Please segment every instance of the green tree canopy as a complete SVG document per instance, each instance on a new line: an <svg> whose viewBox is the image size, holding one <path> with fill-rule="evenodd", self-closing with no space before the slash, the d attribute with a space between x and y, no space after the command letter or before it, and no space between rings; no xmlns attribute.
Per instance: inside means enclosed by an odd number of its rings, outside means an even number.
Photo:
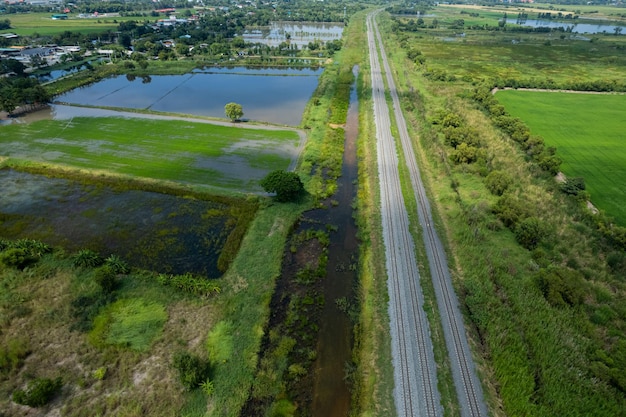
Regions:
<svg viewBox="0 0 626 417"><path fill-rule="evenodd" d="M260 184L267 193L276 193L276 200L281 202L294 201L302 194L304 187L298 175L293 172L288 172L281 170L277 170L270 173L264 178L261 180Z"/></svg>
<svg viewBox="0 0 626 417"><path fill-rule="evenodd" d="M244 114L242 106L237 103L231 102L227 104L226 104L224 110L225 108L225 113L227 117L231 119L233 121L240 119L243 115Z"/></svg>

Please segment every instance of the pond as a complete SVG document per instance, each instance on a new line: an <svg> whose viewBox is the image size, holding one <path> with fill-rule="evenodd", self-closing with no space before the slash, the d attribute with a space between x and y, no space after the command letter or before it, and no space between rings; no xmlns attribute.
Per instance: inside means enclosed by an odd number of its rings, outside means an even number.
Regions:
<svg viewBox="0 0 626 417"><path fill-rule="evenodd" d="M626 31L623 30L624 26L603 24L601 23L575 23L551 20L549 19L532 19L520 20L513 18L506 19L507 24L513 24L536 28L549 28L553 29L562 28L566 30L571 27L571 32L578 33L590 33L588 34L607 33L614 34L617 27L620 28L625 35Z"/></svg>
<svg viewBox="0 0 626 417"><path fill-rule="evenodd" d="M326 42L341 39L344 26L342 23L293 22L271 22L270 26L251 29L246 29L243 34L243 38L245 42L256 43L261 43L270 46L278 46L283 42L287 41L287 36L289 36L289 42L296 45L300 48L309 44L309 42L317 41Z"/></svg>
<svg viewBox="0 0 626 417"><path fill-rule="evenodd" d="M323 70L310 68L279 70L275 69L248 69L244 67L233 68L212 68L199 70L183 75L162 75L146 77L116 76L85 87L79 88L57 97L58 101L72 104L96 106L123 107L213 117L225 118L224 105L230 102L242 104L245 119L276 124L295 126L300 125L306 104L317 86L319 76Z"/></svg>
<svg viewBox="0 0 626 417"><path fill-rule="evenodd" d="M71 68L51 70L47 72L33 75L36 78L41 82L47 82L55 80L64 76L76 73L86 68L86 66L83 65L79 66L71 67Z"/></svg>
<svg viewBox="0 0 626 417"><path fill-rule="evenodd" d="M70 253L86 248L97 251L104 257L114 253L135 266L164 273L180 274L189 272L213 278L219 277L221 273L217 267L218 256L234 225L229 206L223 203L180 197L153 192L134 190L117 191L101 185L85 185L66 180L3 169L0 173L0 236L10 239L26 238L40 240L56 247L62 247Z"/></svg>

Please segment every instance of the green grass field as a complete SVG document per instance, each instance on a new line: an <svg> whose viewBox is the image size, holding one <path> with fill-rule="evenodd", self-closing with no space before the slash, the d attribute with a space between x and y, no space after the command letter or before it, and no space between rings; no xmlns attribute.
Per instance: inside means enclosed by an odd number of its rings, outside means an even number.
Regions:
<svg viewBox="0 0 626 417"><path fill-rule="evenodd" d="M548 146L556 146L558 155L563 159L562 170L568 177L583 177L594 205L613 217L622 225L626 225L626 190L623 185L626 174L626 140L624 133L626 118L626 95L579 94L548 92L507 90L498 92L497 98L511 114L523 120L530 128L532 133L543 137Z"/></svg>
<svg viewBox="0 0 626 417"><path fill-rule="evenodd" d="M53 35L69 31L85 33L93 33L104 32L108 30L116 30L120 22L132 20L139 21L147 20L156 21L157 17L120 17L78 18L78 14L68 14L68 20L54 20L50 17L55 13L28 13L1 15L3 19L9 19L11 23L11 29L0 31L0 33L15 33L22 36L30 36L34 34L45 35Z"/></svg>
<svg viewBox="0 0 626 417"><path fill-rule="evenodd" d="M242 128L184 121L116 118L75 118L69 121L41 121L29 124L14 124L0 127L1 156L22 160L52 163L77 168L162 180L186 183L191 185L215 187L245 192L260 191L258 181L272 170L287 169L296 157L300 139L297 132L289 130L267 130Z"/></svg>

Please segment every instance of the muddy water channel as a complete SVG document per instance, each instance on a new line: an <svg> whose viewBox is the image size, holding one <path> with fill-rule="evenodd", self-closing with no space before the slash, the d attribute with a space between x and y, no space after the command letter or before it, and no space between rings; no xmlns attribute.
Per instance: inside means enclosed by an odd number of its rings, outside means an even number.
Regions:
<svg viewBox="0 0 626 417"><path fill-rule="evenodd" d="M117 254L135 266L160 272L178 274L189 272L209 277L217 277L221 275L217 267L219 253L235 223L226 204L153 192L134 190L117 191L101 185L85 185L63 179L51 178L5 169L0 172L0 236L10 239L30 238L40 240L56 247L62 247L70 253L84 248L97 251L103 256Z"/></svg>
<svg viewBox="0 0 626 417"><path fill-rule="evenodd" d="M282 273L271 301L271 315L262 348L262 355L257 375L257 386L253 388L248 401L240 416L276 414L278 410L290 410L298 416L327 417L347 417L350 409L350 378L352 342L353 322L350 318L356 316L354 293L358 248L355 225L352 215L352 203L356 193L355 183L357 179L356 140L358 133L358 104L356 90L352 88L345 137L342 174L338 181L338 190L331 200L325 202L325 208L304 213L294 231L285 251ZM270 391L264 387L275 385L276 377L283 381L285 393Z"/></svg>
<svg viewBox="0 0 626 417"><path fill-rule="evenodd" d="M357 231L352 212L352 203L356 195L356 181L358 177L358 168L356 154L356 141L358 134L358 100L354 85L351 93L345 133L345 142L341 177L338 180L338 189L333 198L337 205L326 210L316 210L306 215L318 223L333 225L336 229L329 238L327 273L323 283L323 293L326 301L321 313L317 349L318 354L315 366L312 410L311 415L315 417L344 417L348 415L350 402L348 366L351 362L353 324L350 319L350 314L354 312L354 291L357 275L356 269L358 252ZM358 69L353 70L356 79Z"/></svg>

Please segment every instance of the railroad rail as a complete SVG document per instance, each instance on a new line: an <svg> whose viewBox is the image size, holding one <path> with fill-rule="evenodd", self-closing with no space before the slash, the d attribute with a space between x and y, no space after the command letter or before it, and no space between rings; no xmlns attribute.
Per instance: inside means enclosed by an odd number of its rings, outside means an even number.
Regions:
<svg viewBox="0 0 626 417"><path fill-rule="evenodd" d="M383 226L383 235L385 240L392 335L392 351L396 384L394 395L398 416L440 416L442 412L436 381L436 370L428 326L423 309L423 300L414 252L414 243L409 232L408 216L400 185L395 141L391 133L391 126L379 56L379 49L390 95L392 99L394 114L400 141L415 197L438 308L441 318L461 415L465 417L487 417L488 413L469 347L457 298L452 283L443 246L434 227L430 207L420 174L412 144L401 109L397 92L380 33L375 22L377 11L368 15L367 22L375 121L377 130L377 145ZM411 352L409 346L414 340L417 352Z"/></svg>

